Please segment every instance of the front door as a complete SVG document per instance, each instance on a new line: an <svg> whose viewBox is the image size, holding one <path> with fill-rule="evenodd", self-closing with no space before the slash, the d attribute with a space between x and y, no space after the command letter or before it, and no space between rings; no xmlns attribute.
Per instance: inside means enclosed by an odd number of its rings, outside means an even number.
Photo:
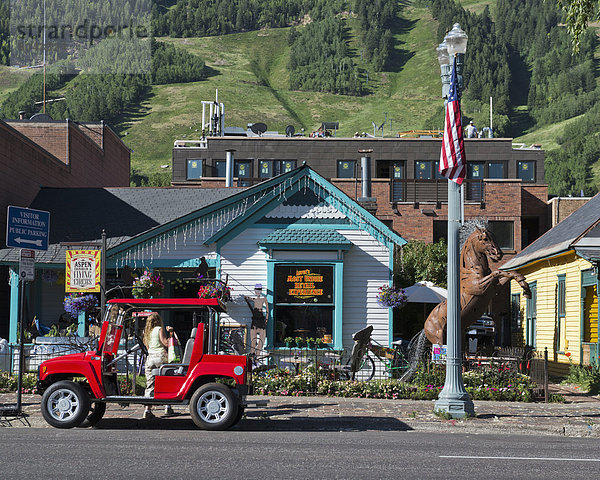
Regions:
<svg viewBox="0 0 600 480"><path fill-rule="evenodd" d="M536 323L537 311L536 307L537 303L537 286L534 282L529 284L531 292L531 298L527 299L526 310L526 329L525 333L526 341L526 345L535 348L536 346Z"/></svg>

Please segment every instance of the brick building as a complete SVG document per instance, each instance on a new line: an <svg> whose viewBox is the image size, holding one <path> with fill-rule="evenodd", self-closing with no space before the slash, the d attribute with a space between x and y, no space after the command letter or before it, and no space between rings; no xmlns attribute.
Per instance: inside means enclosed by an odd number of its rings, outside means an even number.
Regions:
<svg viewBox="0 0 600 480"><path fill-rule="evenodd" d="M173 186L224 186L226 151L234 150L234 186L250 185L294 168L304 162L354 199L360 199L362 190L361 169L361 151L370 151L371 196L376 200L368 204L369 209L381 220L407 239L419 239L430 243L446 236L447 204L447 181L439 176L437 168L441 145L440 138L362 138L238 137L211 137L198 141L176 141L173 151ZM483 217L487 220L509 258L534 240L549 228L547 210L547 186L544 182L544 152L539 148L513 148L511 139L465 139L466 156L468 161L468 177L465 183L465 219Z"/></svg>
<svg viewBox="0 0 600 480"><path fill-rule="evenodd" d="M0 177L4 183L0 193L0 225L6 226L7 205L28 207L38 193L41 187L84 187L129 186L130 168L130 150L110 128L103 123L85 124L68 121L0 120ZM6 337L8 320L6 309L0 309L0 337ZM8 288L4 285L0 290L0 305L5 305L8 300ZM0 272L1 278L7 278L7 272ZM2 236L0 246L4 246L6 239Z"/></svg>

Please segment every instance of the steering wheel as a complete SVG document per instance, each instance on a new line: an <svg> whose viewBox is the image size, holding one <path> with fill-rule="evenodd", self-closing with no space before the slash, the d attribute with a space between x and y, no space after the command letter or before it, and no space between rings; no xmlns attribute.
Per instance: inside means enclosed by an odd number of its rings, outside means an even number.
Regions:
<svg viewBox="0 0 600 480"><path fill-rule="evenodd" d="M148 351L146 345L145 345L142 337L139 336L141 335L135 334L135 337L139 346L141 350L144 355L148 356Z"/></svg>

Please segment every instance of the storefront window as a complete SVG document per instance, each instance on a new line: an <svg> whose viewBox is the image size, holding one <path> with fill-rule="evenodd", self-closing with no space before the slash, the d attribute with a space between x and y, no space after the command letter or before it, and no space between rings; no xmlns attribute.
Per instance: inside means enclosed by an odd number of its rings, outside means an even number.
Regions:
<svg viewBox="0 0 600 480"><path fill-rule="evenodd" d="M415 175L416 179L433 179L432 170L432 161L415 161Z"/></svg>
<svg viewBox="0 0 600 480"><path fill-rule="evenodd" d="M494 235L498 244L502 250L514 250L514 223L511 221L488 221L488 228Z"/></svg>
<svg viewBox="0 0 600 480"><path fill-rule="evenodd" d="M334 301L333 293L334 271L333 266L309 265L277 265L275 269L274 295L275 303L274 309L275 315L275 346L281 346L286 337L321 338L333 335Z"/></svg>
<svg viewBox="0 0 600 480"><path fill-rule="evenodd" d="M200 159L187 159L187 180L202 179L202 171L203 161Z"/></svg>
<svg viewBox="0 0 600 480"><path fill-rule="evenodd" d="M286 173L292 170L296 167L296 160L260 160L259 165L259 178L270 178L281 174Z"/></svg>
<svg viewBox="0 0 600 480"><path fill-rule="evenodd" d="M519 178L524 182L535 182L535 161L519 161L517 167L518 172L517 173Z"/></svg>
<svg viewBox="0 0 600 480"><path fill-rule="evenodd" d="M504 162L488 162L487 166L488 170L486 178L495 179L501 179L505 178L504 171Z"/></svg>
<svg viewBox="0 0 600 480"><path fill-rule="evenodd" d="M355 160L338 160L337 165L337 178L355 178Z"/></svg>

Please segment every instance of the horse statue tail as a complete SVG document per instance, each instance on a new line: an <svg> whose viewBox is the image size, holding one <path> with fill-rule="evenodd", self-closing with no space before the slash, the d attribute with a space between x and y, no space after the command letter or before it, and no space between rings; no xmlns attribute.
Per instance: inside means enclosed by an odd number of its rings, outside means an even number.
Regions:
<svg viewBox="0 0 600 480"><path fill-rule="evenodd" d="M417 370L424 353L427 340L424 328L416 335L413 338L410 342L408 348L408 368L402 375L399 380L403 382L408 382L413 376Z"/></svg>

